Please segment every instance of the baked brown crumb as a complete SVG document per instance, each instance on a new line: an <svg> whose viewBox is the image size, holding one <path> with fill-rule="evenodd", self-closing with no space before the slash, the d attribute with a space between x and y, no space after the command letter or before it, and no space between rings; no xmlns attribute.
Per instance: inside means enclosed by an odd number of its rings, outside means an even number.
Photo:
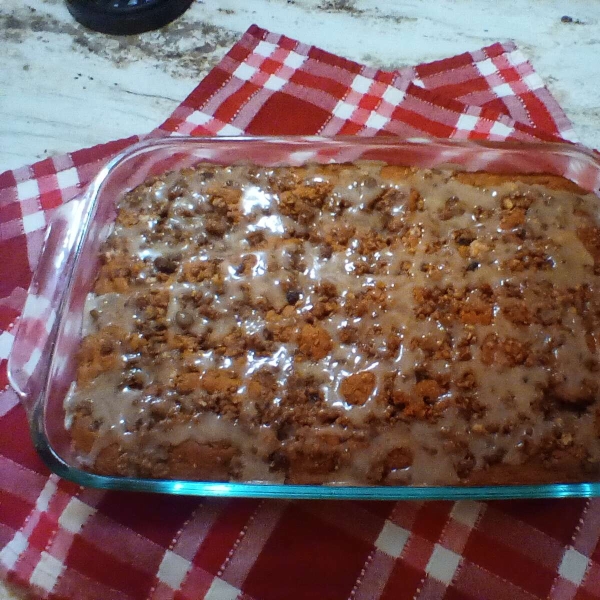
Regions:
<svg viewBox="0 0 600 600"><path fill-rule="evenodd" d="M376 379L374 374L370 372L363 372L357 373L345 378L342 382L340 388L340 392L347 402L354 405L364 405L372 393L376 383Z"/></svg>
<svg viewBox="0 0 600 600"><path fill-rule="evenodd" d="M324 358L329 353L332 348L332 340L328 333L321 327L308 324L303 326L300 332L298 342L298 350L307 357L317 360Z"/></svg>

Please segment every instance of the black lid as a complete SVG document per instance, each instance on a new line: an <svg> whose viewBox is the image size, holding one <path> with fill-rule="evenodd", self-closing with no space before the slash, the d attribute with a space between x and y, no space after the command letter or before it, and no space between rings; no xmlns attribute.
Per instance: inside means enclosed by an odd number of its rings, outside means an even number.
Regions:
<svg viewBox="0 0 600 600"><path fill-rule="evenodd" d="M69 11L76 20L87 28L104 33L116 35L126 35L140 33L160 28L180 16L192 4L193 0L67 0L67 7Z"/></svg>

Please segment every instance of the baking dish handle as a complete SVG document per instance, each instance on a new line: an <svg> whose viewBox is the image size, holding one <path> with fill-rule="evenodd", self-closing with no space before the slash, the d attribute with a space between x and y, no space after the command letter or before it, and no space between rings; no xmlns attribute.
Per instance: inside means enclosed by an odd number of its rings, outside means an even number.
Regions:
<svg viewBox="0 0 600 600"><path fill-rule="evenodd" d="M39 396L49 368L61 307L68 287L81 230L81 222L85 215L86 195L75 198L56 210L47 228L42 251L29 288L25 306L17 324L15 337L8 362L8 376L10 384L17 393L31 418L35 404Z"/></svg>

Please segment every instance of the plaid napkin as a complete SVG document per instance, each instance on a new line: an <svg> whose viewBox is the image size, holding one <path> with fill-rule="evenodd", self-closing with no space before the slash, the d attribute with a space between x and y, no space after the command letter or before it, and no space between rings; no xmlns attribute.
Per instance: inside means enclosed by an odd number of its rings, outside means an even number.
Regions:
<svg viewBox="0 0 600 600"><path fill-rule="evenodd" d="M110 492L80 488L49 474L33 450L24 413L6 382L6 362L13 340L12 328L26 300L28 286L52 212L84 187L108 158L140 138L133 137L46 160L0 175L0 391L0 477L0 576L26 586L41 598L223 600L426 598L469 599L600 598L600 500L480 502L302 502L204 499ZM162 126L144 138L171 135L298 134L406 135L517 140L575 140L570 121L520 51L512 43L496 44L472 53L393 72L378 71L253 26Z"/></svg>

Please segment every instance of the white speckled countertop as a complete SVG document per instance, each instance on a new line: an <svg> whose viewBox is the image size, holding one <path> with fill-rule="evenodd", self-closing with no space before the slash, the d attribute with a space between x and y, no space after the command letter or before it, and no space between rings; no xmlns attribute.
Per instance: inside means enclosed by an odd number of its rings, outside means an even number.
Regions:
<svg viewBox="0 0 600 600"><path fill-rule="evenodd" d="M3 60L0 77L0 171L65 151L149 130L161 122L252 23L294 37L355 60L390 69L472 50L499 40L513 39L530 59L571 118L583 143L600 148L600 105L598 101L598 55L600 51L600 2L589 0L437 0L251 0L198 0L180 20L159 32L123 38L113 38L86 31L71 19L62 0L2 0L0 7L0 54ZM573 22L560 20L567 14Z"/></svg>
<svg viewBox="0 0 600 600"><path fill-rule="evenodd" d="M180 20L158 32L118 39L86 31L71 19L63 0L0 0L0 172L58 153L133 134L147 132L160 123L210 69L249 25L254 23L361 62L389 69L437 59L512 38L528 57L571 118L582 143L600 148L600 104L598 100L598 56L600 52L600 2L593 0L447 0L238 0L198 0ZM0 583L0 600L16 597Z"/></svg>

